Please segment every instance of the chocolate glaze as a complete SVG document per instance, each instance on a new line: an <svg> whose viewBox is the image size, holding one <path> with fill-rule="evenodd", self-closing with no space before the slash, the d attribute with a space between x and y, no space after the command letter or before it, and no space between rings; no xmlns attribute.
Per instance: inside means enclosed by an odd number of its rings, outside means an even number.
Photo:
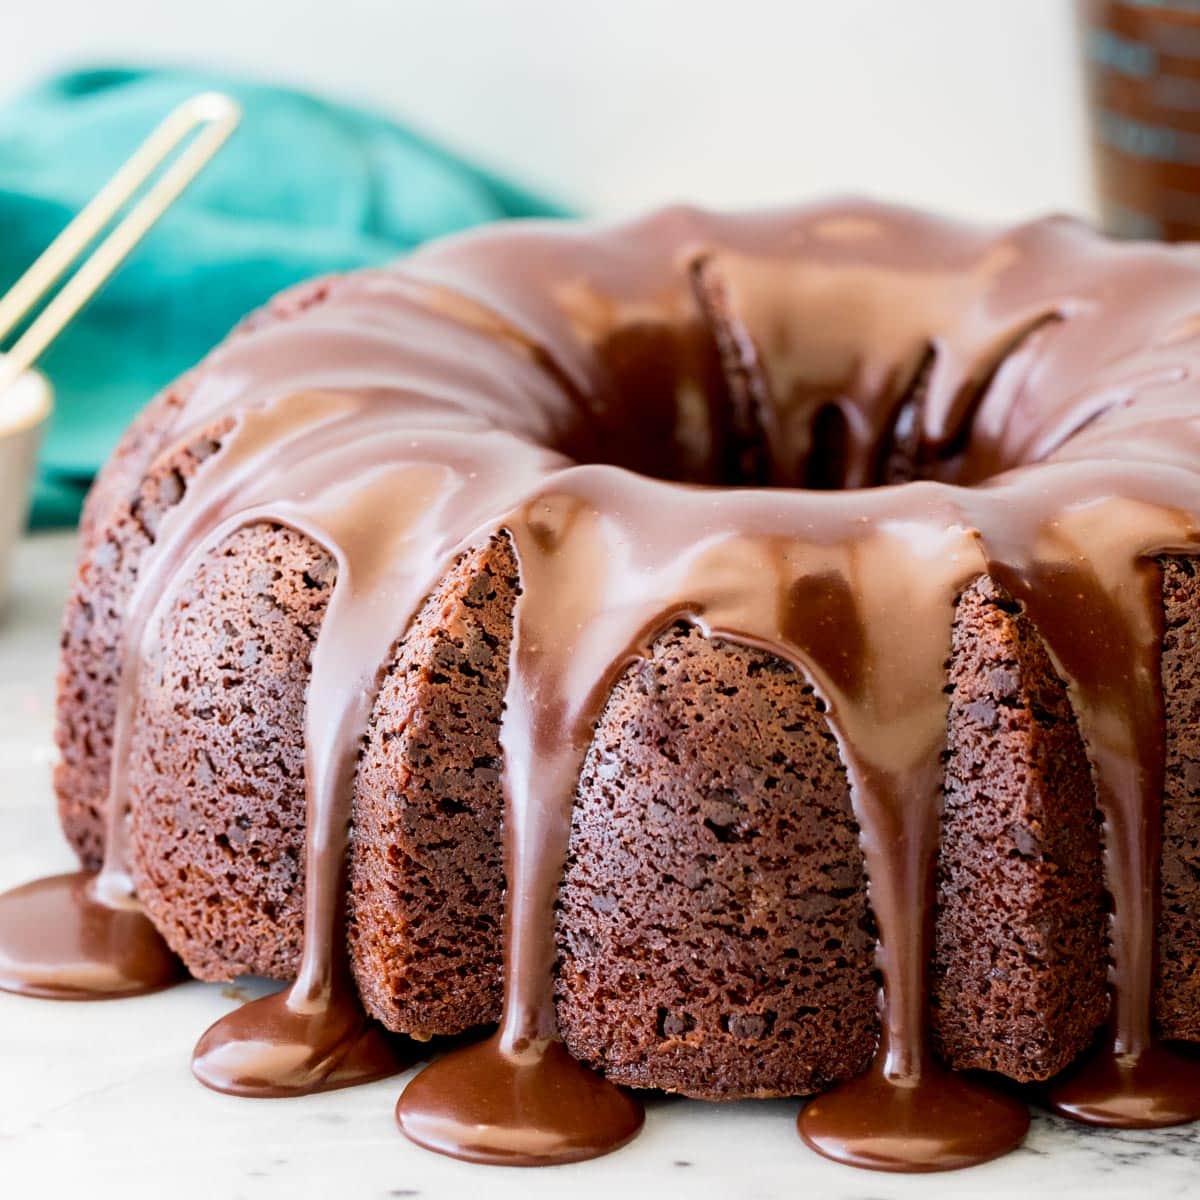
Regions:
<svg viewBox="0 0 1200 1200"><path fill-rule="evenodd" d="M503 1030L483 1042L435 1061L408 1084L396 1107L398 1125L411 1140L426 1148L461 1159L494 1165L529 1166L561 1164L594 1158L625 1145L640 1131L644 1115L639 1101L574 1060L556 1035L515 1049Z"/></svg>
<svg viewBox="0 0 1200 1200"><path fill-rule="evenodd" d="M390 1037L362 1013L347 976L329 993L320 993L306 1004L293 987L249 1003L214 1024L199 1040L192 1060L193 1072L201 1082L219 1092L256 1098L280 1098L337 1089L386 1077L409 1066L416 1057L412 1044Z"/></svg>
<svg viewBox="0 0 1200 1200"><path fill-rule="evenodd" d="M863 1168L905 1173L950 1170L975 1165L1008 1152L1022 1143L1030 1123L1028 1108L1018 1099L926 1061L918 1074L889 1074L886 1065L878 1060L867 1073L808 1103L798 1118L799 1133L808 1145L829 1158Z"/></svg>
<svg viewBox="0 0 1200 1200"><path fill-rule="evenodd" d="M1200 353L1200 257L1149 246L1116 247L1059 218L996 233L857 201L730 218L679 208L615 228L531 225L486 231L434 245L396 268L331 281L323 301L281 325L252 328L211 355L170 439L175 446L233 416L235 425L160 528L129 618L110 796L126 798L141 660L155 652L157 623L202 555L236 527L264 519L297 528L336 557L338 579L313 657L306 726L308 837L305 943L300 975L288 992L217 1023L197 1048L196 1071L211 1086L258 1095L290 1094L379 1076L403 1061L358 1015L341 932L351 783L381 670L422 600L457 555L501 528L510 534L521 575L503 727L507 891L504 1012L497 1035L429 1066L403 1093L397 1119L413 1139L445 1153L492 1162L562 1162L618 1147L640 1126L637 1104L565 1055L554 1017L554 907L579 769L612 681L675 621L774 653L807 673L822 700L848 772L879 937L883 1037L872 1070L812 1102L799 1119L805 1140L832 1158L887 1169L932 1170L981 1162L1020 1142L1028 1117L1008 1096L940 1069L928 1050L926 978L947 714L944 671L957 595L988 571L1029 611L1070 691L1094 768L1112 900L1112 1035L1056 1094L1063 1112L1158 1124L1200 1117L1196 1065L1172 1058L1155 1039L1151 1010L1163 748L1157 555L1197 549L1200 446L1193 375ZM123 804L110 800L106 876L126 869Z"/></svg>
<svg viewBox="0 0 1200 1200"><path fill-rule="evenodd" d="M183 980L187 974L130 895L106 896L98 890L98 876L87 871L42 878L0 896L0 989L38 998L65 1000L99 1000L139 995L161 990Z"/></svg>

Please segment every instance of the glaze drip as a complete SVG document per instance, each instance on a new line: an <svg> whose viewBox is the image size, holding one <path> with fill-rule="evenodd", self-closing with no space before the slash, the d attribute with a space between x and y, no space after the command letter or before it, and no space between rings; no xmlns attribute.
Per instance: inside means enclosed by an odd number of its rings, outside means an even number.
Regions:
<svg viewBox="0 0 1200 1200"><path fill-rule="evenodd" d="M0 896L0 989L37 998L65 1000L96 1000L135 996L161 990L183 981L187 974L129 893L105 896L94 873L76 872L37 880Z"/></svg>
<svg viewBox="0 0 1200 1200"><path fill-rule="evenodd" d="M939 1066L928 1045L928 982L948 705L944 681L957 599L977 577L990 574L1030 616L1069 691L1093 768L1111 899L1111 1035L1051 1095L1060 1111L1096 1123L1160 1124L1200 1117L1200 1073L1157 1041L1152 1000L1163 764L1159 555L1197 551L1200 447L1195 401L1200 267L1187 253L1107 244L1078 225L1055 219L996 234L859 202L729 218L681 208L608 230L539 224L484 232L431 246L397 268L336 279L289 321L253 326L211 355L162 450L220 429L221 446L164 521L141 572L125 639L103 879L128 878L127 766L137 733L138 676L157 651L157 626L198 564L229 532L256 521L294 528L331 553L338 576L313 655L305 729L308 864L303 958L293 986L218 1023L199 1043L194 1069L206 1084L241 1094L286 1096L399 1071L414 1055L360 1013L345 945L345 875L356 764L383 671L422 602L457 557L503 530L521 573L501 736L506 880L503 1018L494 1037L440 1059L410 1082L396 1109L402 1130L428 1148L480 1161L525 1164L590 1158L627 1142L642 1124L638 1103L568 1054L557 1025L555 907L580 771L613 682L677 621L769 653L803 671L821 700L849 779L879 943L881 1038L871 1070L814 1099L799 1117L802 1136L824 1155L882 1170L940 1170L985 1161L1021 1142L1029 1117L1012 1097ZM0 964L42 909L37 893L0 898Z"/></svg>

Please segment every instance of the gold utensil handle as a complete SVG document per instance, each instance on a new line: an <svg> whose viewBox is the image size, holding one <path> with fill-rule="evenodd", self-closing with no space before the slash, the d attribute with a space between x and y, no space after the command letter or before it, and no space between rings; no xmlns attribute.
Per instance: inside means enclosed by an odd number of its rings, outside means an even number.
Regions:
<svg viewBox="0 0 1200 1200"><path fill-rule="evenodd" d="M186 188L233 132L242 116L239 105L228 96L215 92L196 95L173 110L0 300L0 340L13 329L179 145L195 131L200 131L55 295L0 362L0 388L29 368Z"/></svg>

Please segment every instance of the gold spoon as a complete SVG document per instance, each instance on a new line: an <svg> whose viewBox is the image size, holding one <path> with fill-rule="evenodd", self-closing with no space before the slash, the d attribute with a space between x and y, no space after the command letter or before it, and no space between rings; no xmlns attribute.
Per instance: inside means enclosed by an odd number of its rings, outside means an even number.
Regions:
<svg viewBox="0 0 1200 1200"><path fill-rule="evenodd" d="M218 92L195 95L172 111L0 300L0 338L1 342L167 159L196 130L197 135L95 249L0 360L0 408L6 388L32 365L212 158L238 125L242 110L232 98Z"/></svg>

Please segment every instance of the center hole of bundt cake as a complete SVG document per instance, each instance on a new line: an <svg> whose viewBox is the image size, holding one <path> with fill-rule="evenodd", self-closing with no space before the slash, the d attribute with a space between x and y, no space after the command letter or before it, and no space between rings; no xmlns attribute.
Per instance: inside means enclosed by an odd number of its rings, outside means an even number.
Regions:
<svg viewBox="0 0 1200 1200"><path fill-rule="evenodd" d="M973 397L959 436L937 449L922 443L922 412L935 361L933 345L894 382L882 384L878 394L865 394L854 378L857 367L841 347L828 361L771 368L770 355L730 311L719 283L699 266L691 274L703 321L702 326L633 321L610 331L597 349L611 384L602 396L578 397L578 421L559 446L578 462L607 463L667 481L751 488L775 487L809 490L857 490L931 477L970 483L960 471L979 397Z"/></svg>
<svg viewBox="0 0 1200 1200"><path fill-rule="evenodd" d="M718 265L703 260L692 265L690 277L700 321L680 322L633 319L610 330L597 349L612 390L581 402L578 444L563 447L580 461L610 463L666 480L728 487L855 490L928 479L970 486L1019 463L1001 460L998 445L980 445L976 422L1002 372L1018 356L1028 365L1059 318L1053 311L1022 319L1007 335L980 349L969 371L950 365L958 383L940 380L937 421L928 411L939 357L935 332L927 330L922 348L915 325L910 339L892 339L897 359L890 366L854 340L872 336L872 329L843 328L846 313L738 311Z"/></svg>
<svg viewBox="0 0 1200 1200"><path fill-rule="evenodd" d="M676 377L651 378L644 366L628 378L618 411L606 410L594 424L586 421L560 445L576 462L607 463L670 482L706 484L728 488L780 488L830 491L869 488L936 475L945 460L927 461L920 443L920 406L926 367L901 397L871 413L830 388L780 407L750 378L728 375L713 382L711 390L680 385ZM959 455L961 446L951 446L948 452Z"/></svg>

